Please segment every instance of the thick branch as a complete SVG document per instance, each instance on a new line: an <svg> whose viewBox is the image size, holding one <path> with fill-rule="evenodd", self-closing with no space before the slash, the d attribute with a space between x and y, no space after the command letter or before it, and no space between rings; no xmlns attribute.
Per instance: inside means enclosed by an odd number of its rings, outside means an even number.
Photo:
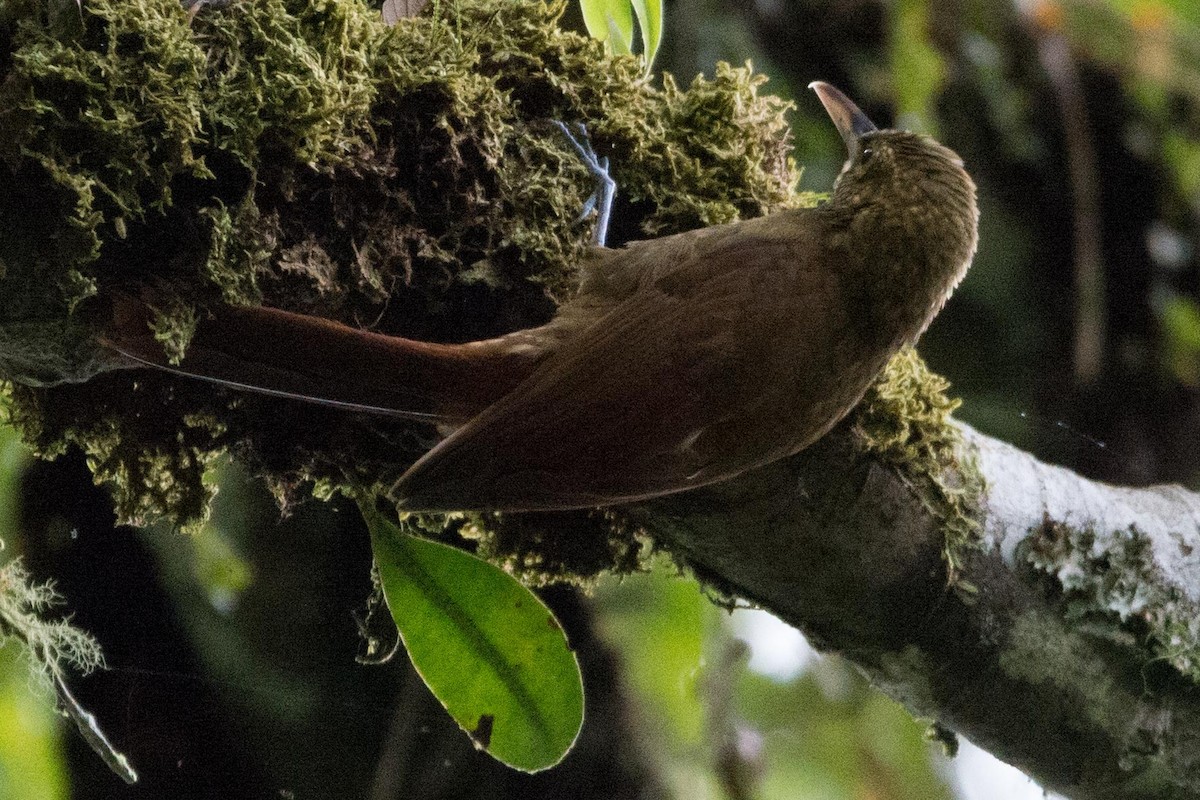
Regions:
<svg viewBox="0 0 1200 800"><path fill-rule="evenodd" d="M764 606L804 631L818 647L850 658L880 688L915 712L961 733L1055 790L1076 798L1195 797L1200 790L1200 769L1195 741L1200 733L1200 693L1187 673L1194 672L1200 498L1177 487L1124 489L1091 482L963 426L963 456L974 456L988 483L982 516L983 548L967 557L960 583L947 585L941 527L910 482L864 455L845 426L803 454L701 494L683 495L638 510L639 521L716 584Z"/></svg>

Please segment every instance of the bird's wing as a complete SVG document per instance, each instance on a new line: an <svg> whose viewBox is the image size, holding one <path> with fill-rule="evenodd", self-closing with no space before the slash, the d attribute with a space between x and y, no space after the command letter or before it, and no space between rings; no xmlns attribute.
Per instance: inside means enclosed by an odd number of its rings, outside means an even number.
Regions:
<svg viewBox="0 0 1200 800"><path fill-rule="evenodd" d="M394 486L394 498L412 509L486 508L516 510L588 507L666 493L724 477L708 463L721 454L696 444L730 417L754 413L763 380L790 380L761 372L803 370L828 343L819 341L822 330L845 328L844 322L825 320L836 274L817 258L812 236L805 227L780 233L779 228L743 223L645 243L611 254L595 269L612 271L614 284L630 278L617 270L643 270L636 288L591 326L566 341L525 382L430 451Z"/></svg>

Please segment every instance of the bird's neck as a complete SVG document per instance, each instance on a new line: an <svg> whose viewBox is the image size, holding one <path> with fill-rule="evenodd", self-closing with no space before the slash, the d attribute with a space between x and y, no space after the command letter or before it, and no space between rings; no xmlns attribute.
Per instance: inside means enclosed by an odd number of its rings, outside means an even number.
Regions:
<svg viewBox="0 0 1200 800"><path fill-rule="evenodd" d="M975 251L977 215L973 186L967 178L960 186L950 186L948 196L927 197L918 192L890 195L886 202L835 197L827 207L836 241L845 249L850 282L854 284L873 336L886 340L896 347L913 342L928 326L966 272Z"/></svg>

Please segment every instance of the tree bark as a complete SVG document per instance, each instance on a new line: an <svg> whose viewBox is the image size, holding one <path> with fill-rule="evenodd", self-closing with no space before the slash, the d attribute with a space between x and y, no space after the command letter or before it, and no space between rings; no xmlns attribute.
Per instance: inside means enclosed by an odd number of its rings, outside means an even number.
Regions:
<svg viewBox="0 0 1200 800"><path fill-rule="evenodd" d="M1200 693L1195 685L1200 497L1175 486L1128 489L1092 482L959 424L963 436L960 457L973 460L988 484L982 501L980 546L965 557L960 575L950 582L943 558L942 525L908 479L863 454L845 425L802 454L706 491L668 498L636 510L635 517L654 536L722 590L759 604L805 632L818 648L846 656L879 688L919 716L929 717L1030 774L1047 788L1073 798L1186 798L1200 794Z"/></svg>

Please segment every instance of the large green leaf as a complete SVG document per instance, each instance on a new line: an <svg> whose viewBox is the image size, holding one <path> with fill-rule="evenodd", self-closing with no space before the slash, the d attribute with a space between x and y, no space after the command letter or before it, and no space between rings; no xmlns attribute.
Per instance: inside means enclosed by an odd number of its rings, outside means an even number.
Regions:
<svg viewBox="0 0 1200 800"><path fill-rule="evenodd" d="M461 550L406 534L368 505L363 504L383 591L414 667L448 712L481 749L511 767L532 772L556 765L570 750L583 722L583 696L580 669L557 620L537 596L504 571Z"/></svg>

